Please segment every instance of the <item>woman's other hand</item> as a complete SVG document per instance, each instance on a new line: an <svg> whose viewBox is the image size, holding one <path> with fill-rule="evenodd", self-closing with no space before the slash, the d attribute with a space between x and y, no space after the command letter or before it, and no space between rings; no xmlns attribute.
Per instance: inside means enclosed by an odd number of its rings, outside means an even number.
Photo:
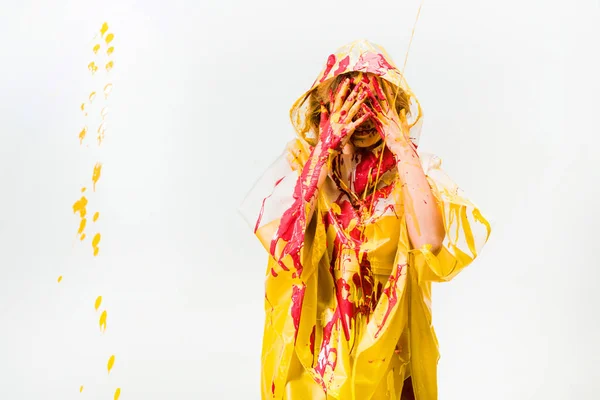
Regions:
<svg viewBox="0 0 600 400"><path fill-rule="evenodd" d="M365 82L359 81L350 92L350 88L353 80L351 77L346 77L338 87L335 93L330 93L330 100L329 107L321 103L321 116L319 129L320 131L319 139L323 146L323 150L332 150L340 151L347 143L352 134L358 126L373 116L373 113L363 104L368 97ZM364 114L354 121L352 121L362 107Z"/></svg>

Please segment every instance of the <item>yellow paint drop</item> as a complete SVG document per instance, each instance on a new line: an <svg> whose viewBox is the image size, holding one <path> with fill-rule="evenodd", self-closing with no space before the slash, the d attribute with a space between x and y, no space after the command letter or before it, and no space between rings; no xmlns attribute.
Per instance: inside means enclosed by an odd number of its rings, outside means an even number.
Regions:
<svg viewBox="0 0 600 400"><path fill-rule="evenodd" d="M107 45L111 43L114 38L114 34L111 33L106 36L105 41Z"/></svg>
<svg viewBox="0 0 600 400"><path fill-rule="evenodd" d="M90 102L91 103L92 103L96 95L96 93L94 90L93 93L92 91L88 97Z"/></svg>
<svg viewBox="0 0 600 400"><path fill-rule="evenodd" d="M117 388L114 395L114 400L118 400L120 396L121 389L119 388Z"/></svg>
<svg viewBox="0 0 600 400"><path fill-rule="evenodd" d="M100 113L102 119L105 119L108 113L109 109L107 106L105 107L103 107Z"/></svg>
<svg viewBox="0 0 600 400"><path fill-rule="evenodd" d="M92 177L93 185L93 189L95 192L96 188L96 184L97 182L100 178L101 174L102 164L100 163L96 163L96 166L95 164Z"/></svg>
<svg viewBox="0 0 600 400"><path fill-rule="evenodd" d="M86 238L86 234L84 232L80 237L80 241L82 241Z"/></svg>
<svg viewBox="0 0 600 400"><path fill-rule="evenodd" d="M78 236L79 235L83 234L84 231L86 226L87 221L86 218L82 218L80 222L79 228L77 234L78 232Z"/></svg>
<svg viewBox="0 0 600 400"><path fill-rule="evenodd" d="M106 330L107 324L107 312L105 309L101 314L99 321L99 325L102 332L103 332Z"/></svg>
<svg viewBox="0 0 600 400"><path fill-rule="evenodd" d="M93 51L96 55L97 53L98 52L100 48L100 44L96 44L93 48Z"/></svg>
<svg viewBox="0 0 600 400"><path fill-rule="evenodd" d="M110 72L114 66L114 63L115 62L111 61L107 63L105 67L107 72Z"/></svg>
<svg viewBox="0 0 600 400"><path fill-rule="evenodd" d="M78 136L80 141L80 145L81 145L87 133L87 127L84 127L81 131Z"/></svg>
<svg viewBox="0 0 600 400"><path fill-rule="evenodd" d="M100 233L96 233L96 234L92 240L92 246L94 250L94 256L97 256L99 252L99 248L98 245L101 239L101 237Z"/></svg>
<svg viewBox="0 0 600 400"><path fill-rule="evenodd" d="M110 374L111 371L113 367L115 360L115 356L113 355L112 354L108 361L107 366L108 373Z"/></svg>
<svg viewBox="0 0 600 400"><path fill-rule="evenodd" d="M105 22L104 22L101 27L100 32L101 36L102 36L107 32L109 28L107 23Z"/></svg>
<svg viewBox="0 0 600 400"><path fill-rule="evenodd" d="M81 189L81 193L84 193L86 191L86 187L84 187Z"/></svg>
<svg viewBox="0 0 600 400"><path fill-rule="evenodd" d="M97 71L98 67L96 66L95 62L92 62L88 64L88 68L91 72L93 74Z"/></svg>
<svg viewBox="0 0 600 400"><path fill-rule="evenodd" d="M95 309L97 312L102 302L102 296L98 296L95 302Z"/></svg>
<svg viewBox="0 0 600 400"><path fill-rule="evenodd" d="M108 83L110 84L105 85L104 90L105 100L109 96L111 92L113 87L112 83Z"/></svg>
<svg viewBox="0 0 600 400"><path fill-rule="evenodd" d="M86 216L87 209L86 211L87 202L88 202L85 196L82 196L80 200L76 201L73 205L73 212L75 213L79 212L80 217L83 218Z"/></svg>
<svg viewBox="0 0 600 400"><path fill-rule="evenodd" d="M114 47L112 46L108 48L106 52L106 53L109 57L114 51Z"/></svg>
<svg viewBox="0 0 600 400"><path fill-rule="evenodd" d="M80 107L80 108L83 112L85 108L85 103L82 103Z"/></svg>
<svg viewBox="0 0 600 400"><path fill-rule="evenodd" d="M62 275L57 278L57 282L60 283L62 280Z"/></svg>
<svg viewBox="0 0 600 400"><path fill-rule="evenodd" d="M102 141L104 140L105 134L106 131L104 122L101 122L101 123L98 128L97 133L97 137L98 145L101 145Z"/></svg>
<svg viewBox="0 0 600 400"><path fill-rule="evenodd" d="M83 391L84 387L83 385L81 386L80 387L79 392L81 393Z"/></svg>
<svg viewBox="0 0 600 400"><path fill-rule="evenodd" d="M98 213L100 212L96 212L93 217L93 222L96 222L98 219L100 214Z"/></svg>

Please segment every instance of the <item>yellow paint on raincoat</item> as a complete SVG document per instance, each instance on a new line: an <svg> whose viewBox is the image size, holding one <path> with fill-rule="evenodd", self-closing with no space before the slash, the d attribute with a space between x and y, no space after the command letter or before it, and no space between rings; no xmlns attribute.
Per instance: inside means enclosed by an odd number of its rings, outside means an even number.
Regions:
<svg viewBox="0 0 600 400"><path fill-rule="evenodd" d="M402 193L395 174L390 182L375 183L377 190L392 189L375 200L370 214L346 224L339 204L340 190L330 178L318 193L316 209L306 231L301 252L302 272L298 277L290 258L282 260L286 270L271 256L266 270L265 321L262 356L261 391L262 399L293 400L322 399L358 400L400 399L404 382L411 376L416 400L437 400L437 382L438 344L431 322L431 282L449 281L473 261L489 236L490 225L477 208L441 169L441 159L421 152L421 162L435 197L443 213L446 235L441 252L436 256L426 249L411 249L404 216ZM241 212L253 226L257 236L268 252L282 215L293 202L292 192L299 174L310 153L310 133L307 121L307 97L319 84L340 74L357 71L374 73L406 92L411 102L409 126L411 140L417 145L423 112L400 72L382 48L364 40L343 47L331 56L312 88L295 103L290 115L298 136L256 184L242 205ZM340 245L336 238L349 236L358 228L367 239L357 248Z"/></svg>

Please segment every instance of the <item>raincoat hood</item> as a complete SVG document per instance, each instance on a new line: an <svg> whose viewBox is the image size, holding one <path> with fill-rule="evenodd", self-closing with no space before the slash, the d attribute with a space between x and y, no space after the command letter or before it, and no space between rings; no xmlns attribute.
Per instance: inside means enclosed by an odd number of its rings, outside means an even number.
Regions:
<svg viewBox="0 0 600 400"><path fill-rule="evenodd" d="M325 82L335 78L340 75L355 72L372 73L387 81L407 95L409 99L410 108L407 112L408 125L410 129L409 134L411 141L418 146L423 115L418 101L409 87L401 71L395 64L383 47L365 40L358 40L344 46L329 56L322 70L312 85L293 105L290 111L290 118L298 137L316 138L315 133L310 131L309 118L309 98L312 92Z"/></svg>

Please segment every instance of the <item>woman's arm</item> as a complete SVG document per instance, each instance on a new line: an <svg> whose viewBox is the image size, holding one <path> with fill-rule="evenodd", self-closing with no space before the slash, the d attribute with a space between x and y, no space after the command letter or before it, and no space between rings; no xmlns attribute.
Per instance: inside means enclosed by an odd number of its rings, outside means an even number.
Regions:
<svg viewBox="0 0 600 400"><path fill-rule="evenodd" d="M321 118L319 130L319 140L317 144L312 150L308 160L303 167L294 190L294 202L282 217L277 231L271 243L270 252L280 263L285 268L282 261L285 256L291 256L296 269L301 271L300 251L304 243L304 233L316 207L316 200L318 192L326 180L329 170L329 160L344 146L356 127L373 116L369 111L354 122L346 123L346 121L351 121L365 101L367 94L364 90L364 85L358 83L349 95L350 78L346 78L341 84L329 109L325 105L321 105Z"/></svg>
<svg viewBox="0 0 600 400"><path fill-rule="evenodd" d="M399 179L402 184L402 193L404 200L404 210L409 238L413 248L421 248L426 245L431 245L430 251L435 255L440 252L445 234L443 220L440 208L433 194L421 165L419 158L410 141L397 145L390 149L395 154L398 164Z"/></svg>
<svg viewBox="0 0 600 400"><path fill-rule="evenodd" d="M384 93L376 77L372 77L370 82L369 93L374 108L373 113L377 116L376 123L380 133L386 142L386 146L392 151L396 158L403 196L404 210L409 238L413 248L419 249L427 245L431 246L430 251L437 255L441 249L445 234L442 214L430 187L415 148L408 136L408 127L406 123L406 115L399 116L394 108L390 106Z"/></svg>

